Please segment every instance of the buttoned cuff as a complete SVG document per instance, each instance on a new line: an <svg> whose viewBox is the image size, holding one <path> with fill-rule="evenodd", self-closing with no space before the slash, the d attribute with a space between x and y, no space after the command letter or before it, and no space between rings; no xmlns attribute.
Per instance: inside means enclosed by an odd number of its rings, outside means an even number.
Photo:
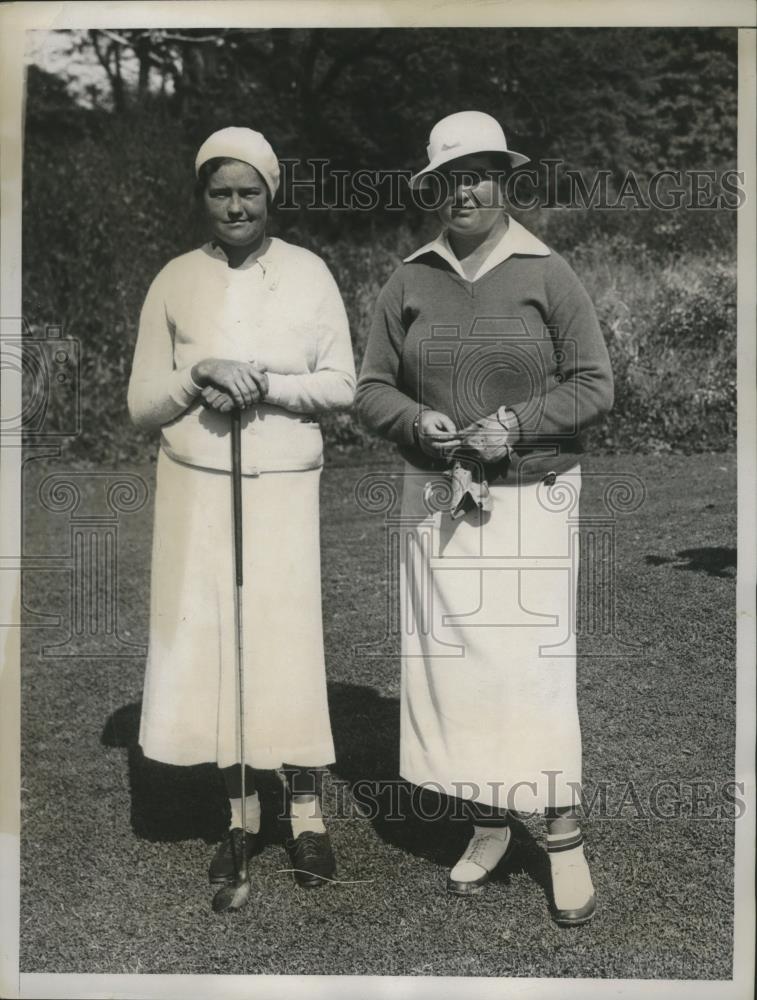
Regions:
<svg viewBox="0 0 757 1000"><path fill-rule="evenodd" d="M421 404L413 403L408 408L402 419L401 443L420 449L419 426L419 422L421 414L430 408Z"/></svg>

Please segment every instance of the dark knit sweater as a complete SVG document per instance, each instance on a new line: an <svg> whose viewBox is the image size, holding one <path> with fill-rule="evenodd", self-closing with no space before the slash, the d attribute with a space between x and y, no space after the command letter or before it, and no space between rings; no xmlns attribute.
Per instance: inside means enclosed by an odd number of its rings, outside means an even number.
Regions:
<svg viewBox="0 0 757 1000"><path fill-rule="evenodd" d="M448 414L459 429L505 405L517 416L521 433L510 461L488 471L490 477L511 483L532 481L571 467L581 449L580 431L612 407L613 385L609 357L591 301L574 272L561 256L553 252L546 256L514 255L498 264L473 283L462 278L436 253L427 253L397 267L379 295L357 389L356 410L364 425L397 444L402 455L416 467L430 469L436 464L417 447L412 426L420 408L430 408Z"/></svg>

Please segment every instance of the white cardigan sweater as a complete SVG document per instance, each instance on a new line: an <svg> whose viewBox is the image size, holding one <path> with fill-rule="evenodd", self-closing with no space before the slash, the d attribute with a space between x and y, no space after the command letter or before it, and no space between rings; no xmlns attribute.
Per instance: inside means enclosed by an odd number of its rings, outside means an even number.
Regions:
<svg viewBox="0 0 757 1000"><path fill-rule="evenodd" d="M347 318L337 286L324 262L311 252L273 237L265 252L236 270L229 267L224 252L210 243L170 261L154 279L143 306L128 392L128 408L133 421L140 429L161 429L161 446L171 457L188 464L212 469L229 470L229 416L205 408L190 373L193 365L207 357L254 361L268 372L269 391L264 402L242 413L242 465L244 474L312 469L321 466L323 445L319 424L308 418L328 410L348 407L353 401L356 379Z"/></svg>

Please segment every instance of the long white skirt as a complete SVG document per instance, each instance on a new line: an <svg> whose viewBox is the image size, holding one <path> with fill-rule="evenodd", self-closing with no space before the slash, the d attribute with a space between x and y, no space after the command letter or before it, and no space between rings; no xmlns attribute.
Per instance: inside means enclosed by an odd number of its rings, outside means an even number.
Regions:
<svg viewBox="0 0 757 1000"><path fill-rule="evenodd" d="M488 514L476 511L455 522L438 507L447 488L443 477L406 466L403 484L401 543L401 638L402 660L400 772L405 779L463 799L525 812L570 805L579 800L581 776L581 741L576 695L575 607L578 566L577 523L581 479L579 465L558 476L554 485L490 486L494 509Z"/></svg>
<svg viewBox="0 0 757 1000"><path fill-rule="evenodd" d="M229 473L196 468L174 461L161 451L158 462L152 563L150 632L139 740L146 757L181 766L213 761L224 767L239 762L239 745L231 489ZM258 768L278 768L284 763L317 766L335 761L327 702L321 608L319 522L319 469L300 472L278 472L243 478L244 557L243 599L246 763Z"/></svg>

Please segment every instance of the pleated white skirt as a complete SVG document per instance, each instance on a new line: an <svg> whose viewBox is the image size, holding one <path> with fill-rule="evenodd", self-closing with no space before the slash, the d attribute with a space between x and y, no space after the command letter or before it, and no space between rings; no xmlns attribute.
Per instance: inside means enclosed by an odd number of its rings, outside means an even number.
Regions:
<svg viewBox="0 0 757 1000"><path fill-rule="evenodd" d="M405 779L465 799L526 812L573 804L579 798L581 775L581 740L576 694L575 606L578 568L577 522L581 480L579 465L558 476L553 485L491 486L492 513L475 512L457 521L435 508L447 488L443 477L406 466L403 484L401 543L401 644L402 652L400 772Z"/></svg>
<svg viewBox="0 0 757 1000"><path fill-rule="evenodd" d="M151 580L150 631L139 740L146 757L181 766L216 761L223 768L239 761L239 744L231 493L230 474L180 464L161 451L158 462ZM322 627L319 529L319 469L301 472L276 472L243 479L244 561L243 599L246 763L258 768L279 768L283 763L317 766L335 761L327 701Z"/></svg>

